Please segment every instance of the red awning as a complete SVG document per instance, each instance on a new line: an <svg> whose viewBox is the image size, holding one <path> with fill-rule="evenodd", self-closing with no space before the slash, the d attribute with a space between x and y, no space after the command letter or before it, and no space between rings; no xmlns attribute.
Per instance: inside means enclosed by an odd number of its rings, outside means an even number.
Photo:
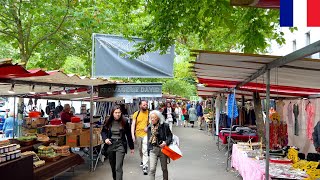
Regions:
<svg viewBox="0 0 320 180"><path fill-rule="evenodd" d="M27 77L40 76L44 76L49 75L49 74L42 70L36 69L38 70L27 70L23 67L19 65L7 64L1 64L0 67L0 79L5 79L20 78Z"/></svg>

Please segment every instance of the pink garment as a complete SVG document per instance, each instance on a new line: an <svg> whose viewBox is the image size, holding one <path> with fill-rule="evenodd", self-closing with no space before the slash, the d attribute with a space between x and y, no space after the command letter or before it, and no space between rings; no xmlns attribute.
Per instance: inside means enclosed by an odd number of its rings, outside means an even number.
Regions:
<svg viewBox="0 0 320 180"><path fill-rule="evenodd" d="M289 125L293 125L293 106L291 102L288 104L287 111L288 123Z"/></svg>
<svg viewBox="0 0 320 180"><path fill-rule="evenodd" d="M315 112L313 105L312 105L310 101L306 106L307 120L307 135L308 139L312 140L312 134L314 130L314 122L313 124Z"/></svg>

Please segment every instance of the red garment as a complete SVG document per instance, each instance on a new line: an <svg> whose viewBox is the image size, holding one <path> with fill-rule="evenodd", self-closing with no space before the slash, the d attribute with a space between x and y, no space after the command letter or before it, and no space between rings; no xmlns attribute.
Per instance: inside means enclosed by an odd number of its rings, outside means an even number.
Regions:
<svg viewBox="0 0 320 180"><path fill-rule="evenodd" d="M63 124L66 124L67 122L71 122L71 117L74 117L72 116L74 115L69 112L67 112L63 111L60 116Z"/></svg>
<svg viewBox="0 0 320 180"><path fill-rule="evenodd" d="M182 110L182 114L184 115L187 114L187 111L184 107Z"/></svg>
<svg viewBox="0 0 320 180"><path fill-rule="evenodd" d="M309 102L307 105L305 111L306 109L307 115L307 135L308 139L312 140L312 135L314 128L314 122L313 124L315 112L313 105Z"/></svg>

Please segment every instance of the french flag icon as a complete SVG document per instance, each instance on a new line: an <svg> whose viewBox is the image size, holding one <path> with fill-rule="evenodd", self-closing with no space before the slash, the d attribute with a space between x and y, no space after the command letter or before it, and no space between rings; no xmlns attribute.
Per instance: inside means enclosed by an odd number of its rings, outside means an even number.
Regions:
<svg viewBox="0 0 320 180"><path fill-rule="evenodd" d="M280 26L283 27L320 27L320 0L280 0Z"/></svg>

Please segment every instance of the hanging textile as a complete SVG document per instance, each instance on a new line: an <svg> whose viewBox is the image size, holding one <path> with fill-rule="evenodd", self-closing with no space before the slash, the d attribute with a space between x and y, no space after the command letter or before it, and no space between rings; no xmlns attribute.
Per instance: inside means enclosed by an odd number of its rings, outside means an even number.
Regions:
<svg viewBox="0 0 320 180"><path fill-rule="evenodd" d="M299 127L298 118L299 112L299 108L298 104L294 104L293 107L293 112L295 120L294 123L294 134L297 136L299 136Z"/></svg>
<svg viewBox="0 0 320 180"><path fill-rule="evenodd" d="M228 116L230 119L234 119L239 116L237 104L234 94L229 94L228 99Z"/></svg>
<svg viewBox="0 0 320 180"><path fill-rule="evenodd" d="M284 107L285 103L281 100L279 100L278 102L277 100L276 107L276 111L279 113L280 117L280 121L284 121L283 112Z"/></svg>
<svg viewBox="0 0 320 180"><path fill-rule="evenodd" d="M288 123L289 125L293 125L293 107L291 102L290 102L287 107L287 111Z"/></svg>
<svg viewBox="0 0 320 180"><path fill-rule="evenodd" d="M270 142L270 148L273 149L279 149L283 147L287 146L288 142L287 124L283 122L279 122L277 118L274 119L276 120L271 120L270 123L270 136L269 134Z"/></svg>
<svg viewBox="0 0 320 180"><path fill-rule="evenodd" d="M220 118L221 104L221 96L220 98L219 94L215 100L215 104L216 112L215 110L216 114L215 118L216 124L216 135L219 135L219 122Z"/></svg>
<svg viewBox="0 0 320 180"><path fill-rule="evenodd" d="M307 115L307 135L308 139L312 140L312 135L314 128L314 122L313 124L314 119L315 111L314 107L310 101L309 101L307 105L306 106L306 110L305 108Z"/></svg>

